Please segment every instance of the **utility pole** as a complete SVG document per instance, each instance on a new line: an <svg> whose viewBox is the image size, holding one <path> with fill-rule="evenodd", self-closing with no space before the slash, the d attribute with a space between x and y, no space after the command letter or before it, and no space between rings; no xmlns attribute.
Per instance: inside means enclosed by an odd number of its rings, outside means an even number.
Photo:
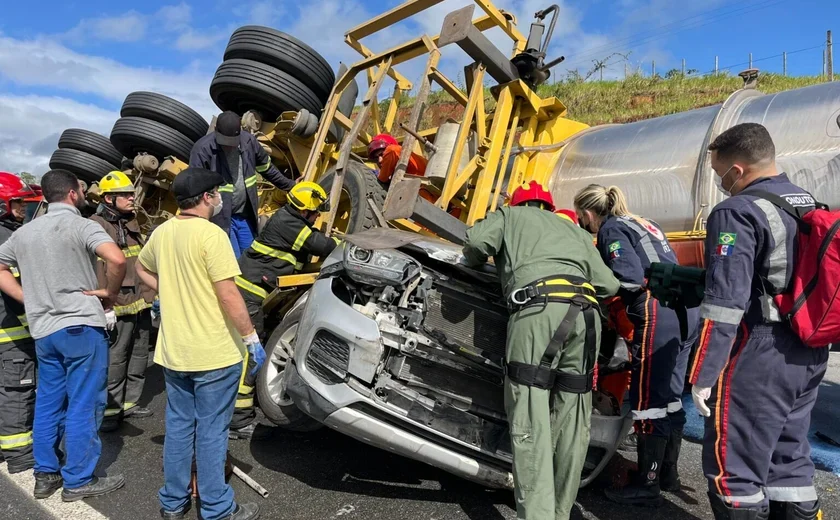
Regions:
<svg viewBox="0 0 840 520"><path fill-rule="evenodd" d="M655 77L656 75L655 60L652 60L652 77Z"/></svg>
<svg viewBox="0 0 840 520"><path fill-rule="evenodd" d="M628 65L625 61L624 66L624 79L626 80L628 76Z"/></svg>
<svg viewBox="0 0 840 520"><path fill-rule="evenodd" d="M787 55L786 51L784 52L783 53L783 76L787 76Z"/></svg>
<svg viewBox="0 0 840 520"><path fill-rule="evenodd" d="M829 29L827 32L827 44L826 51L827 59L826 57L827 73L828 81L834 81L833 68L833 53L832 34Z"/></svg>
<svg viewBox="0 0 840 520"><path fill-rule="evenodd" d="M718 74L719 70L719 57L717 56L715 56L714 73L717 74Z"/></svg>
<svg viewBox="0 0 840 520"><path fill-rule="evenodd" d="M682 60L681 72L682 70L682 75L685 76L686 70L686 61L684 57Z"/></svg>
<svg viewBox="0 0 840 520"><path fill-rule="evenodd" d="M753 67L753 54L751 53L749 53L749 68L752 69Z"/></svg>
<svg viewBox="0 0 840 520"><path fill-rule="evenodd" d="M826 50L824 49L822 53L822 68L821 72L820 77L824 77L824 76L826 72Z"/></svg>

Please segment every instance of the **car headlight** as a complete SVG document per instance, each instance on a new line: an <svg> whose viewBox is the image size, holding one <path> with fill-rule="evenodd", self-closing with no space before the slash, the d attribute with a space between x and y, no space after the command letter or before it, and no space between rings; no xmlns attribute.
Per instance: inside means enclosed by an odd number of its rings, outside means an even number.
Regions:
<svg viewBox="0 0 840 520"><path fill-rule="evenodd" d="M354 245L345 248L344 261L344 268L350 278L359 283L376 286L393 285L401 285L412 277L421 269L421 264L411 257L394 249L370 250L361 248Z"/></svg>

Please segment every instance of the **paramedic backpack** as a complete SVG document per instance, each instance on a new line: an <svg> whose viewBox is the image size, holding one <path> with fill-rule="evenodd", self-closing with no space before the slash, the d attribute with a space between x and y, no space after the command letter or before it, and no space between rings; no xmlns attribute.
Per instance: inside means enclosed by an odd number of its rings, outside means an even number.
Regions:
<svg viewBox="0 0 840 520"><path fill-rule="evenodd" d="M778 195L762 191L749 193L766 200L795 218L798 224L798 249L793 272L790 291L776 296L774 300L782 315L806 345L817 348L840 342L840 234L840 211L831 212L826 205L817 202L816 209L803 213Z"/></svg>

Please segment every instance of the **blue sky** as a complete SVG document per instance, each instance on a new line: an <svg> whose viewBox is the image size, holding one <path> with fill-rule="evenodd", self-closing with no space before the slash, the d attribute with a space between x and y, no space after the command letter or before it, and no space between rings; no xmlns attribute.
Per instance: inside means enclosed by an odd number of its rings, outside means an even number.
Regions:
<svg viewBox="0 0 840 520"><path fill-rule="evenodd" d="M290 33L312 45L336 67L339 61L351 62L359 57L343 40L344 31L399 3L393 0L323 0L316 2L240 0L153 0L138 2L42 0L38 2L5 2L0 20L0 170L44 172L61 130L79 126L108 135L124 96L135 90L154 90L182 100L209 118L217 111L208 94L208 87L233 28L247 24L268 25ZM732 73L742 70L751 51L758 69L781 72L781 58L759 59L805 49L788 57L788 74L819 74L826 29L840 30L840 3L835 0L682 0L569 0L557 2L562 10L549 55L565 55L568 60L555 71L564 74L569 69L589 70L592 60L604 58L614 52L630 53L629 64L649 73L653 59L660 74L679 66L684 57L689 69L712 70L716 54L722 67L733 65ZM378 51L423 33L436 34L446 13L469 4L470 0L446 0L406 23L365 39L366 45ZM526 33L534 12L548 5L548 0L498 0L496 5L517 15L520 29ZM443 69L455 80L468 59L456 48L448 47L443 50ZM416 80L423 67L423 58L399 67L410 80ZM605 77L622 77L625 64L615 56ZM491 38L507 51L509 44L498 30Z"/></svg>

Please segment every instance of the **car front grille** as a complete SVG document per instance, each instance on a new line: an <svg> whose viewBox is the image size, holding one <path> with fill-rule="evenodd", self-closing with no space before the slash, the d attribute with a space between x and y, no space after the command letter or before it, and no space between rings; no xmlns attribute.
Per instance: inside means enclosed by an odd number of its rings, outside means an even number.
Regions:
<svg viewBox="0 0 840 520"><path fill-rule="evenodd" d="M327 331L318 331L314 338L306 359L306 365L322 382L329 384L335 384L343 381L347 374L350 348L347 342Z"/></svg>
<svg viewBox="0 0 840 520"><path fill-rule="evenodd" d="M429 291L426 299L427 311L424 323L427 332L445 335L451 341L459 345L474 347L493 354L499 359L504 358L508 316L506 309L441 287L435 287L435 290Z"/></svg>

